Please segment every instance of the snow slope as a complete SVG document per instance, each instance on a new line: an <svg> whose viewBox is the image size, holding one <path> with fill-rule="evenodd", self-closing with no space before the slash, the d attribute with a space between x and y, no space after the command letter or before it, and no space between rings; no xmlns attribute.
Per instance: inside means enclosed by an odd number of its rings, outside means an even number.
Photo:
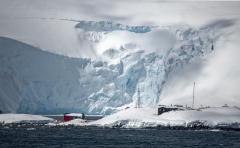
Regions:
<svg viewBox="0 0 240 148"><path fill-rule="evenodd" d="M131 1L123 1L119 2L107 1L103 2L95 1L90 2L75 0L51 0L47 2L40 0L21 0L17 2L2 0L0 4L0 60L0 109L6 112L11 112L45 114L69 112L83 112L89 114L110 114L135 104L137 98L136 91L139 86L142 106L153 106L157 104L185 104L189 106L192 102L192 83L196 81L196 106L221 106L226 103L230 105L240 106L238 87L240 83L239 68L239 30L239 2L173 2L143 1L139 2Z"/></svg>
<svg viewBox="0 0 240 148"><path fill-rule="evenodd" d="M3 123L3 122L6 123L45 123L52 122L55 120L47 117L45 117L38 115L22 114L0 114L0 122Z"/></svg>
<svg viewBox="0 0 240 148"><path fill-rule="evenodd" d="M195 125L199 124L200 121L203 125L211 127L219 126L228 126L234 128L240 128L240 109L232 107L222 107L202 109L201 111L194 110L176 111L167 112L157 116L157 108L145 107L147 108L130 108L104 118L94 122L92 122L88 125L104 126L109 127L114 127L119 126L123 128L134 128L157 127L158 125L165 126L176 126L191 127Z"/></svg>

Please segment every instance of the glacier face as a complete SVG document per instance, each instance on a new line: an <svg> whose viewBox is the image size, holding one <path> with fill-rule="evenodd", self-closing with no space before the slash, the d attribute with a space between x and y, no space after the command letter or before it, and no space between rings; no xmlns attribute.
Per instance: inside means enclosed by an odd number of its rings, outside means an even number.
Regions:
<svg viewBox="0 0 240 148"><path fill-rule="evenodd" d="M199 29L183 28L163 27L158 30L154 27L144 26L130 26L101 21L102 22L94 22L80 21L75 27L79 37L86 39L87 44L91 45L97 54L99 59L72 58L40 50L35 47L11 39L0 37L0 62L1 66L0 73L0 82L1 86L0 93L0 107L3 111L8 112L43 114L55 114L67 112L83 112L89 114L111 114L130 105L134 105L137 99L137 90L139 87L141 98L141 102L142 106L149 106L156 105L159 101L164 84L168 80L168 76L174 68L189 62L194 58L200 58L212 52L217 38L216 38L212 29L205 27ZM152 33L155 29L163 38L158 40L167 51L162 53L154 52L148 52L140 42L132 42L132 40L119 43L119 46L100 46L115 36L110 36L117 31L125 33L130 32L132 36L146 34ZM166 46L165 39L173 39L170 45ZM149 46L149 48L155 48L155 46Z"/></svg>
<svg viewBox="0 0 240 148"><path fill-rule="evenodd" d="M117 30L125 30L130 32L139 33L146 33L152 31L150 30L158 27L154 26L132 26L124 25L119 23L115 23L107 21L102 21L98 22L92 21L79 21L79 22L75 27L75 28L79 28L84 30L87 31L104 32L109 32Z"/></svg>

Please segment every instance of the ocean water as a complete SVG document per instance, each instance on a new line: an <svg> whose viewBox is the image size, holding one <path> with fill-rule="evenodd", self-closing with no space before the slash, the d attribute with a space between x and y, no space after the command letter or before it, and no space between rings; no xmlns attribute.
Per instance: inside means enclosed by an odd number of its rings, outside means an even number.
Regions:
<svg viewBox="0 0 240 148"><path fill-rule="evenodd" d="M0 148L11 147L66 147L105 147L170 147L176 148L183 147L227 147L240 148L240 132L236 131L185 131L163 130L133 130L111 129L53 129L49 128L45 129L26 129L28 128L20 129L14 129L11 128L7 129L0 129Z"/></svg>

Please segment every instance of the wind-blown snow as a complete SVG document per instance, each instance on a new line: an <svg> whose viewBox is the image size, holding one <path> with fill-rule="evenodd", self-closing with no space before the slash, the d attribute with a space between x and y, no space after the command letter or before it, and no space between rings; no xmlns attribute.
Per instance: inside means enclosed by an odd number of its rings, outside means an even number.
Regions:
<svg viewBox="0 0 240 148"><path fill-rule="evenodd" d="M192 104L192 83L196 81L195 106L221 106L226 103L230 105L240 105L238 88L240 83L239 68L239 33L239 2L191 2L128 2L112 2L102 3L97 1L89 2L74 0L67 1L61 0L57 1L53 0L46 2L34 0L20 0L18 6L13 2L2 0L0 4L0 58L0 109L6 112L33 113L44 114L70 112L82 112L90 114L110 114L135 104L137 97L137 88L139 87L142 106L153 106L157 104Z"/></svg>

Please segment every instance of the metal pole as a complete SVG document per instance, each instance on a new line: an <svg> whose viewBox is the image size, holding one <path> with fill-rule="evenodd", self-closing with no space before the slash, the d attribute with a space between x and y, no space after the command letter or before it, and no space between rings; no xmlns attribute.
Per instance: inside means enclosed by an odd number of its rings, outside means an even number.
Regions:
<svg viewBox="0 0 240 148"><path fill-rule="evenodd" d="M138 99L137 103L138 101L137 105L138 103L137 107L140 108L140 95L139 86L138 88Z"/></svg>
<svg viewBox="0 0 240 148"><path fill-rule="evenodd" d="M195 83L194 81L193 90L193 101L192 108L194 108L194 93L195 87Z"/></svg>

